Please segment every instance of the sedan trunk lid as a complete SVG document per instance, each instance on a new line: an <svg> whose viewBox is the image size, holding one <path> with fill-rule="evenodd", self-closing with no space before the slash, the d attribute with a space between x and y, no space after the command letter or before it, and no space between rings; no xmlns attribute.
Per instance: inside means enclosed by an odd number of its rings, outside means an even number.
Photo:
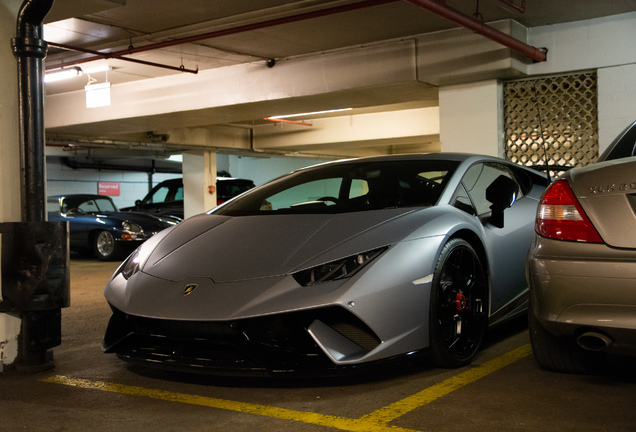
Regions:
<svg viewBox="0 0 636 432"><path fill-rule="evenodd" d="M570 185L583 208L605 243L612 247L623 248L636 248L636 157L632 157L589 165L584 168L573 170L566 175L571 178Z"/></svg>

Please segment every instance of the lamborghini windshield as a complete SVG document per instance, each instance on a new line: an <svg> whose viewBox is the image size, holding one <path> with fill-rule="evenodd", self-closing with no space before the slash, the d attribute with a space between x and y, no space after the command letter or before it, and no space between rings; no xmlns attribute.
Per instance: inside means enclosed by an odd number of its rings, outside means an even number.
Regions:
<svg viewBox="0 0 636 432"><path fill-rule="evenodd" d="M360 163L362 162L339 163L294 172L251 191L215 211L215 214L232 215L331 213L354 212L390 208L435 205L457 164L451 161L427 160L404 160L400 161Z"/></svg>

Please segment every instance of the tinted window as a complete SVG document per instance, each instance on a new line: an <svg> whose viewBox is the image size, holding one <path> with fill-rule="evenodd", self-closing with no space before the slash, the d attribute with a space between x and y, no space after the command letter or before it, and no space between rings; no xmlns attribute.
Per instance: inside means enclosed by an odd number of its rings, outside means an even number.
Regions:
<svg viewBox="0 0 636 432"><path fill-rule="evenodd" d="M307 170L302 170L283 177L251 191L224 207L218 209L216 213L231 215L270 214L281 213L327 213L350 212L412 206L428 206L436 204L457 163L448 161L414 160L404 161L338 163Z"/></svg>
<svg viewBox="0 0 636 432"><path fill-rule="evenodd" d="M342 183L342 178L331 178L312 181L292 187L267 198L271 210L289 209L297 206L308 205L316 203L327 205L336 203L329 198L337 199Z"/></svg>
<svg viewBox="0 0 636 432"><path fill-rule="evenodd" d="M62 213L77 212L83 212L87 213L94 212L110 212L117 211L117 209L112 201L108 198L104 197L89 199L85 197L68 197L63 200L61 211Z"/></svg>
<svg viewBox="0 0 636 432"><path fill-rule="evenodd" d="M610 145L599 158L598 161L610 160L634 156L636 155L636 122L625 129Z"/></svg>
<svg viewBox="0 0 636 432"><path fill-rule="evenodd" d="M145 203L159 203L166 202L169 194L170 189L167 186L163 186L154 191L154 192L151 196L150 195L146 201L145 199Z"/></svg>
<svg viewBox="0 0 636 432"><path fill-rule="evenodd" d="M173 199L175 201L183 200L183 186L180 186L176 191L176 192Z"/></svg>
<svg viewBox="0 0 636 432"><path fill-rule="evenodd" d="M470 199L463 186L464 185L460 185L455 193L452 203L454 206L472 215L476 214Z"/></svg>
<svg viewBox="0 0 636 432"><path fill-rule="evenodd" d="M486 199L486 190L501 174L517 182L516 178L511 169L504 165L493 163L480 163L474 165L468 169L462 180L462 182L471 200L478 215L490 212L490 206L493 204ZM517 199L522 197L518 195Z"/></svg>

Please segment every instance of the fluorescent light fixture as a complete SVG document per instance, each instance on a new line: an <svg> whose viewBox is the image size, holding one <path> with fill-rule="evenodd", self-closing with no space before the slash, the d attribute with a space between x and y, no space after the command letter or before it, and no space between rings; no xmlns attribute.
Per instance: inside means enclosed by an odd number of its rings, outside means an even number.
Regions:
<svg viewBox="0 0 636 432"><path fill-rule="evenodd" d="M112 70L112 67L105 63L101 63L103 64L99 64L84 66L82 69L84 74L88 75L103 72L107 72Z"/></svg>
<svg viewBox="0 0 636 432"><path fill-rule="evenodd" d="M74 78L83 75L83 70L79 67L73 67L69 68L64 68L45 74L44 81L45 83L52 82Z"/></svg>
<svg viewBox="0 0 636 432"><path fill-rule="evenodd" d="M312 112L293 114L285 115L271 116L267 118L271 119L279 119L295 117L314 115L330 113L346 111L352 110L352 108L345 108L341 109L328 110Z"/></svg>
<svg viewBox="0 0 636 432"><path fill-rule="evenodd" d="M95 84L90 84L85 86L86 98L86 108L93 108L107 106L111 106L110 97L111 85L109 81L105 83Z"/></svg>

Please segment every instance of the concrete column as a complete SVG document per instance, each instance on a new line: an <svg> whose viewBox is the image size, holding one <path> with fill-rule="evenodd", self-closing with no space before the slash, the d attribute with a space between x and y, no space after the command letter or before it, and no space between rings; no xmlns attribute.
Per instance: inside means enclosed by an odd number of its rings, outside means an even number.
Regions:
<svg viewBox="0 0 636 432"><path fill-rule="evenodd" d="M451 86L444 86L439 88L440 134L442 152L478 153L494 156L503 156L502 100L502 86L495 80Z"/></svg>
<svg viewBox="0 0 636 432"><path fill-rule="evenodd" d="M10 40L16 36L16 25L17 15L23 0L0 0L0 40L4 42L0 44L0 75L2 82L0 89L0 155L0 186L2 190L0 197L0 222L17 222L21 220L20 169L19 130L19 115L17 65L16 60L12 52ZM18 357L18 339L21 323L19 315L0 313L0 373ZM2 299L2 288L0 284L0 302ZM0 246L2 241L0 234Z"/></svg>
<svg viewBox="0 0 636 432"><path fill-rule="evenodd" d="M209 151L184 152L182 167L183 172L184 194L184 214L185 218L202 213L216 206L216 153Z"/></svg>
<svg viewBox="0 0 636 432"><path fill-rule="evenodd" d="M634 77L636 73L636 64L627 64L619 66L598 69L598 89L599 153L602 153L625 128L636 120L634 116L636 112L636 83L634 83Z"/></svg>

